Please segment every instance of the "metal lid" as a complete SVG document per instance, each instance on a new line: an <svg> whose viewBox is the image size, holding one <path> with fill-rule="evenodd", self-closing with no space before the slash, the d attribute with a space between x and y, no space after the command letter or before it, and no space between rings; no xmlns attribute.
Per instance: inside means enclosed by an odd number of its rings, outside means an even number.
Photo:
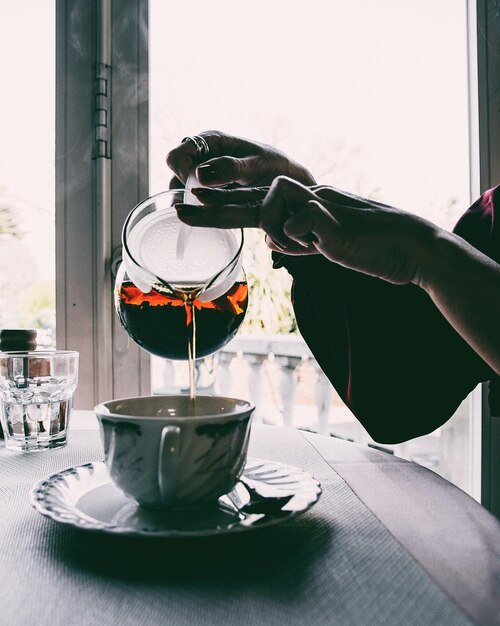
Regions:
<svg viewBox="0 0 500 626"><path fill-rule="evenodd" d="M0 351L4 352L11 351L34 351L37 346L36 338L37 338L37 329L0 329Z"/></svg>

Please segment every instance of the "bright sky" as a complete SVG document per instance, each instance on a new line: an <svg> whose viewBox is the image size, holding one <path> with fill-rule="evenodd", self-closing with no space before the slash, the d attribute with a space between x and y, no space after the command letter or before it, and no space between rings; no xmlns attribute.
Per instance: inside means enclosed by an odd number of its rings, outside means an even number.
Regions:
<svg viewBox="0 0 500 626"><path fill-rule="evenodd" d="M38 1L34 0L1 0L0 7L0 82L2 86L2 96L0 100L0 134L2 145L0 152L0 203L14 206L21 230L25 233L26 247L34 257L30 259L35 275L39 272L40 278L54 277L53 252L54 248L55 128L54 122L55 92L55 3L49 0Z"/></svg>
<svg viewBox="0 0 500 626"><path fill-rule="evenodd" d="M152 173L155 191L165 185L164 154L179 138L212 127L275 144L306 165L324 182L375 196L407 210L428 214L446 204L452 196L459 199L462 206L468 202L467 140L467 97L465 0L298 0L254 0L250 3L221 0L210 3L200 0L178 5L160 0L151 0Z"/></svg>
<svg viewBox="0 0 500 626"><path fill-rule="evenodd" d="M465 0L254 0L250 3L231 0L176 2L151 0L151 164L153 192L167 186L168 175L164 162L165 153L183 136L213 127L277 145L310 168L321 181L379 198L400 207L440 218L449 199L458 198L460 209L468 202ZM51 273L50 253L53 249L54 175L54 4L53 0L2 0L0 7L0 82L3 87L0 103L0 186L3 201L16 205L33 255L40 260L40 274Z"/></svg>

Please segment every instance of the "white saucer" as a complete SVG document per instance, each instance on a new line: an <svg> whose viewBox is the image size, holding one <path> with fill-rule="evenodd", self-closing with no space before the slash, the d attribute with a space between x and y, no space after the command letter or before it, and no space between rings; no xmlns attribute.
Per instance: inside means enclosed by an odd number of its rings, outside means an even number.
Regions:
<svg viewBox="0 0 500 626"><path fill-rule="evenodd" d="M210 507L189 510L163 511L145 509L126 496L112 482L104 462L96 462L69 468L48 477L35 485L31 493L31 503L38 512L58 522L87 530L122 535L170 538L183 537L199 537L237 532L268 526L284 521L307 511L319 498L321 491L320 483L308 473L289 465L249 457L242 476L231 492L221 498Z"/></svg>

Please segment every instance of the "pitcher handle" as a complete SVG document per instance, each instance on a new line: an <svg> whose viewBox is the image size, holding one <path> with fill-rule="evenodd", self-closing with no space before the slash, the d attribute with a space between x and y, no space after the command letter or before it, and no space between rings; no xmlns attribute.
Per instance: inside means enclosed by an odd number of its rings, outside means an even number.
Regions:
<svg viewBox="0 0 500 626"><path fill-rule="evenodd" d="M180 435L181 429L177 426L166 426L162 429L159 453L158 474L158 481L160 492L161 501L164 506L172 506L175 502L175 497L177 474L177 461L179 453Z"/></svg>

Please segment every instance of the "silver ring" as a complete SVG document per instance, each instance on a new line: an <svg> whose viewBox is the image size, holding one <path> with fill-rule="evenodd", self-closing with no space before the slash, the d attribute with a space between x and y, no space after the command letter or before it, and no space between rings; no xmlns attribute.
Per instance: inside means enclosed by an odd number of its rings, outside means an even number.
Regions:
<svg viewBox="0 0 500 626"><path fill-rule="evenodd" d="M209 148L208 144L202 136L196 135L194 136L188 136L182 139L181 143L184 143L190 140L194 145L196 149L196 153L197 161L200 162L205 161L209 154Z"/></svg>

